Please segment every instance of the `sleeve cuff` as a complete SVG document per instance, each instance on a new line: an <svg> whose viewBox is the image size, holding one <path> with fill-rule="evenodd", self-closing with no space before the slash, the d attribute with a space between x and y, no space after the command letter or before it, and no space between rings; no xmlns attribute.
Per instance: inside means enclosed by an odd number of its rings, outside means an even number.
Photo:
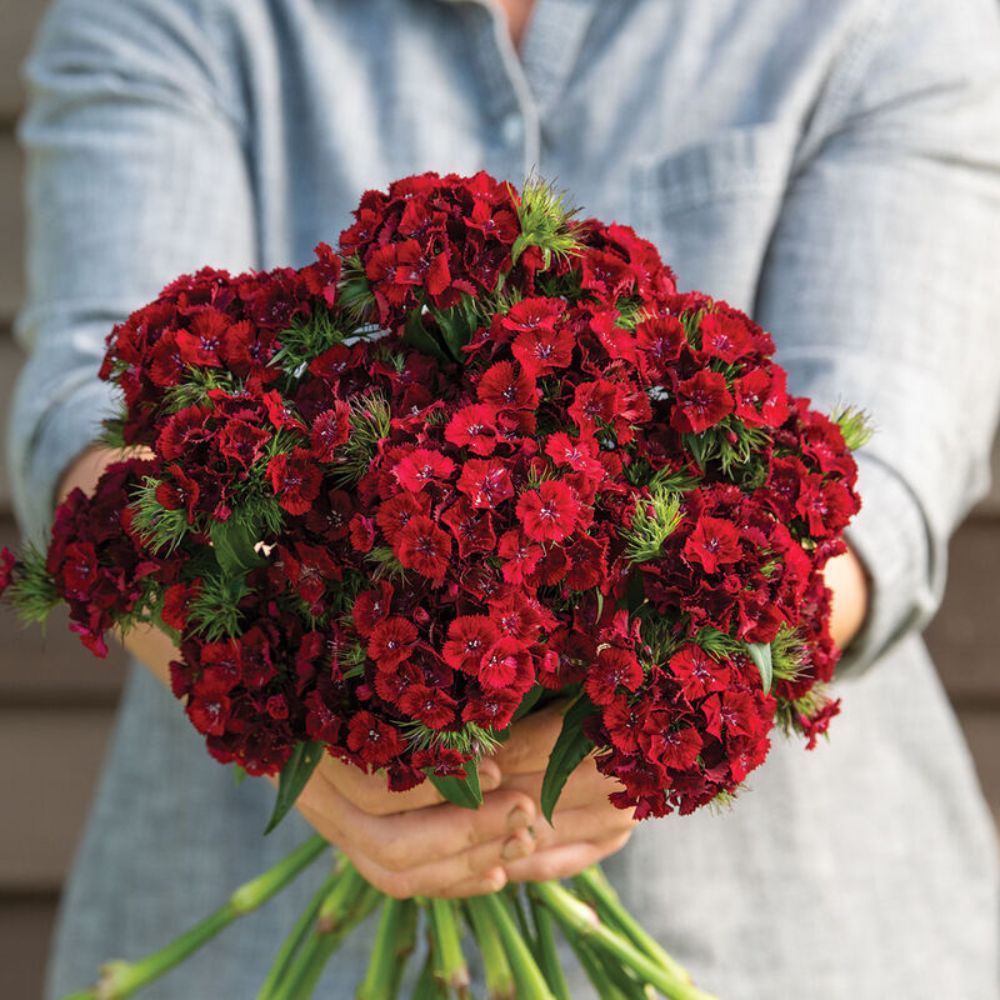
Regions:
<svg viewBox="0 0 1000 1000"><path fill-rule="evenodd" d="M95 442L102 430L101 421L115 415L119 409L116 388L88 372L86 380L72 387L39 418L34 435L28 440L12 440L10 446L13 470L13 496L15 512L23 534L29 540L43 545L51 527L54 511L56 490L60 480L73 459Z"/></svg>

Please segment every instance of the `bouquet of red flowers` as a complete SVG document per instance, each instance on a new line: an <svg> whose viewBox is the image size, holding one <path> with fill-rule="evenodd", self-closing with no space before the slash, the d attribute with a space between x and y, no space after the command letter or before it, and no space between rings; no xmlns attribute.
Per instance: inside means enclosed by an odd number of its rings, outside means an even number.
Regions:
<svg viewBox="0 0 1000 1000"><path fill-rule="evenodd" d="M177 640L171 687L214 757L254 775L281 775L272 826L288 811L324 752L385 778L398 791L431 779L449 800L474 807L480 800L476 762L504 740L513 721L553 697L569 705L543 784L542 806L549 816L568 775L589 753L615 783L612 802L642 819L726 801L766 757L775 725L804 734L811 748L838 708L823 690L836 664L822 566L843 549L842 531L859 506L851 449L864 441L864 420L850 409L829 419L788 393L771 337L739 311L697 292L680 293L653 245L625 226L577 220L547 185L530 180L521 192L482 173L469 177L422 174L365 194L336 251L322 243L309 266L233 276L210 268L177 280L111 332L102 373L123 391L122 416L107 427L108 444L135 451L105 472L91 497L77 490L58 508L48 550L3 555L0 580L14 606L34 620L64 601L82 641L100 656L106 631L152 622ZM567 932L591 977L631 996L648 983L672 997L703 996L621 908L598 871L577 879L575 895L556 883L528 887L526 903L506 896L424 901L432 934L426 988L465 990L458 915L463 909L483 950L494 996L563 996L550 920ZM395 996L398 940L412 937L418 903L384 899L343 863L281 952L262 997L308 997L337 938L380 902L384 909L364 998ZM312 841L276 871L243 889L197 933L142 963L109 965L99 996L123 997L296 874L323 847Z"/></svg>

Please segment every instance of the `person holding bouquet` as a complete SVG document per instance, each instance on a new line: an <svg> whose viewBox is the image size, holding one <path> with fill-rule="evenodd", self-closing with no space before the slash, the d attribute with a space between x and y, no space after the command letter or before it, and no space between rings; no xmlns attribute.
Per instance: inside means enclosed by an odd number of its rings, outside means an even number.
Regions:
<svg viewBox="0 0 1000 1000"><path fill-rule="evenodd" d="M686 10L670 4L380 2L334 5L317 0L131 0L108 9L91 0L60 0L49 13L27 68L33 99L21 131L29 152L30 294L17 329L36 348L19 386L11 448L20 515L28 531L39 532L59 494L91 486L112 456L92 446L110 399L96 376L106 330L173 276L206 260L234 271L306 258L313 245L341 227L361 191L408 172L486 169L516 182L533 168L555 176L593 213L631 224L658 242L685 287L710 288L774 332L794 390L829 408L842 396L871 410L880 433L859 460L864 508L849 536L853 551L830 564L835 636L844 647L843 720L822 756L782 746L735 811L636 825L607 802L609 783L587 762L571 777L551 825L539 819L539 784L559 723L552 710L529 717L481 772L486 797L476 814L444 803L428 783L402 794L331 760L323 762L298 803L303 819L261 845L258 832L273 793L264 785L238 788L210 762L162 686L172 649L162 633L133 636L136 659L111 753L64 908L50 984L56 994L79 986L106 954L146 952L300 837L306 822L342 849L373 884L392 895L467 896L500 888L505 882L570 876L601 857L630 908L721 996L991 996L996 987L996 844L967 755L917 633L940 597L946 538L981 490L1000 377L988 338L997 310L984 260L1000 202L998 23L995 5L970 0L947 14L929 4L812 6L777 2ZM304 902L296 891L165 981L148 995L251 996L283 932ZM361 936L332 965L325 996L349 996L365 960Z"/></svg>

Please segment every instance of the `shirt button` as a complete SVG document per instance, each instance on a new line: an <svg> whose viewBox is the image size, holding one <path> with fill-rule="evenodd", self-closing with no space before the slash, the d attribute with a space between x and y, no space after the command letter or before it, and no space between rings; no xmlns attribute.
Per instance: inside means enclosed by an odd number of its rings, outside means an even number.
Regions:
<svg viewBox="0 0 1000 1000"><path fill-rule="evenodd" d="M512 112L503 118L500 124L500 131L503 141L508 145L514 145L518 143L522 140L524 132L523 122L521 117L517 112Z"/></svg>

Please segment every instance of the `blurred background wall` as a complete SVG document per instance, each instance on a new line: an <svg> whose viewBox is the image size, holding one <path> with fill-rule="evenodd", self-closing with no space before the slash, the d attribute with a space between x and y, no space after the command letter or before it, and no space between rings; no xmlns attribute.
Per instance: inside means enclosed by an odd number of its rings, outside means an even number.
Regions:
<svg viewBox="0 0 1000 1000"><path fill-rule="evenodd" d="M8 612L0 613L0 999L33 1000L40 995L42 969L57 902L94 786L123 675L123 657L113 654L107 662L90 657L55 616L44 638L36 630L21 631ZM950 581L943 607L928 633L929 642L970 743L995 817L1000 815L1000 455L1000 447L994 451L994 489L957 534L952 544ZM24 99L18 71L44 4L39 0L7 0L0 25L0 405L2 422L22 357L11 336L11 322L23 288L21 163L13 132ZM0 468L0 544L13 545L16 538L5 472Z"/></svg>

